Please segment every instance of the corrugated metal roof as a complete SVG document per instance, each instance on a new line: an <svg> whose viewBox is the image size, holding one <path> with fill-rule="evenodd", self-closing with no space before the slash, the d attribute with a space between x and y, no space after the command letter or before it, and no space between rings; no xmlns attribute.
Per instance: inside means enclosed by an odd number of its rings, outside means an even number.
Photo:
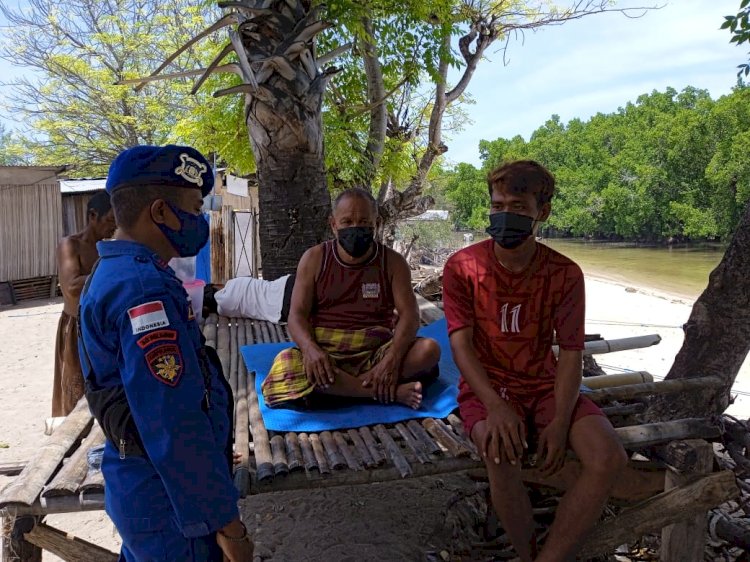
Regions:
<svg viewBox="0 0 750 562"><path fill-rule="evenodd" d="M100 178L96 179L79 179L73 180L69 179L59 180L60 184L60 190L62 194L85 193L101 190L105 188L106 178Z"/></svg>

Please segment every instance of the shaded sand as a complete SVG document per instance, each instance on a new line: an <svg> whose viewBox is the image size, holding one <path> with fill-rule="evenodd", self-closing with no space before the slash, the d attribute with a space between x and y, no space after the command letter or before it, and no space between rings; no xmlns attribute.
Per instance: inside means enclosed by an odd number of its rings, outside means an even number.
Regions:
<svg viewBox="0 0 750 562"><path fill-rule="evenodd" d="M434 534L443 509L456 488L472 486L464 476L450 475L444 477L346 488L278 493L249 498L242 503L243 517L259 542L259 553L274 561L382 561L423 560L423 552L441 548L448 539ZM62 305L60 300L30 302L14 307L0 307L0 433L0 462L28 460L44 439L44 420L50 412L55 332ZM609 372L616 372L618 368L649 371L658 378L665 376L682 342L681 325L689 318L690 300L642 288L603 281L587 276L587 333L599 333L608 338L660 333L663 342L651 348L596 356ZM119 550L119 539L104 512L50 515L49 524L113 550ZM746 361L735 388L750 390L750 362ZM743 417L750 417L750 402L743 397L729 411ZM0 476L0 488L12 479ZM46 552L44 561L59 560Z"/></svg>

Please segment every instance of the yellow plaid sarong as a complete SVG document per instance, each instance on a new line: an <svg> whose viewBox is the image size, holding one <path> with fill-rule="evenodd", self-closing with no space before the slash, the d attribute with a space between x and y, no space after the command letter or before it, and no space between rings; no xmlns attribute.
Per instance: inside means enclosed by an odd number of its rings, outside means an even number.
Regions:
<svg viewBox="0 0 750 562"><path fill-rule="evenodd" d="M374 327L357 330L350 330L320 327L315 329L315 339L322 350L328 353L333 365L354 376L358 376L370 369L381 360L391 343L393 331L384 327ZM268 375L262 383L262 393L268 407L274 407L286 402L308 396L316 387L307 380L300 348L293 347L281 351L275 358Z"/></svg>

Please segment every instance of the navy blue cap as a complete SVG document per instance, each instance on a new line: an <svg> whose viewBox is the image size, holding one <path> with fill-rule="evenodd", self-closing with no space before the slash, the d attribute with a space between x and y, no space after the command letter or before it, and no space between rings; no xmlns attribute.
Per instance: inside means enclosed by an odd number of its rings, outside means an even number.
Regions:
<svg viewBox="0 0 750 562"><path fill-rule="evenodd" d="M204 197L210 193L214 184L214 175L210 162L198 151L192 147L174 145L156 146L140 145L125 150L118 155L110 166L106 184L106 191L111 194L122 187L151 185L170 186L180 188L200 188Z"/></svg>

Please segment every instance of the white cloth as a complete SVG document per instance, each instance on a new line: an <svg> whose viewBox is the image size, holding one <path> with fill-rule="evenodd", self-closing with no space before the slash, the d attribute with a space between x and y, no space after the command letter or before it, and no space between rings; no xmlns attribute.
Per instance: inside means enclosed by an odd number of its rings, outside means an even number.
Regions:
<svg viewBox="0 0 750 562"><path fill-rule="evenodd" d="M286 284L289 274L272 281L268 281L250 277L241 277L229 280L223 289L216 292L215 297L220 315L232 317L250 318L269 321L275 323L280 321Z"/></svg>

